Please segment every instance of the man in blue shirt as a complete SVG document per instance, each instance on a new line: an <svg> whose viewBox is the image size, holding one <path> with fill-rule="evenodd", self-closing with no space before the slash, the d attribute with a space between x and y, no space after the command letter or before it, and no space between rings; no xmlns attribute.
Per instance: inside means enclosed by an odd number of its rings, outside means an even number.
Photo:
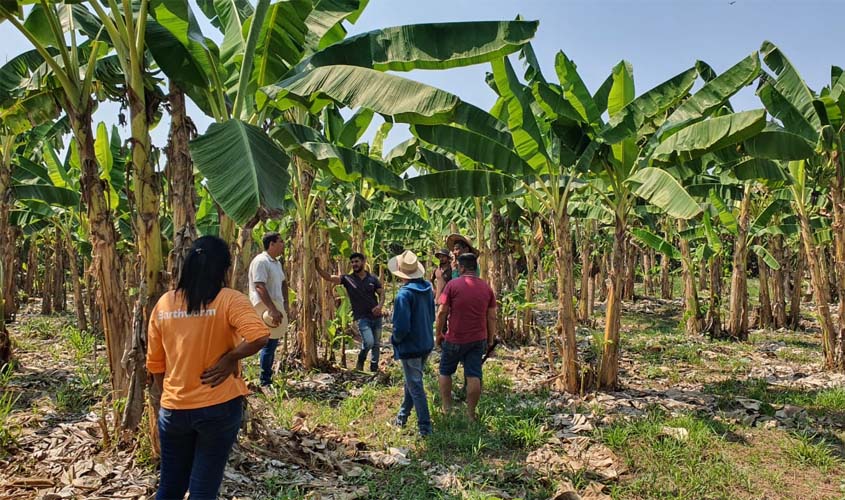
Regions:
<svg viewBox="0 0 845 500"><path fill-rule="evenodd" d="M431 284L423 279L425 271L414 252L406 251L388 261L388 268L392 274L402 279L403 285L399 290L394 301L393 324L393 333L390 339L394 349L394 358L400 360L404 375L404 397L395 421L398 426L405 427L412 408L416 410L419 433L423 437L432 433L432 428L423 379L423 368L433 347L434 299Z"/></svg>

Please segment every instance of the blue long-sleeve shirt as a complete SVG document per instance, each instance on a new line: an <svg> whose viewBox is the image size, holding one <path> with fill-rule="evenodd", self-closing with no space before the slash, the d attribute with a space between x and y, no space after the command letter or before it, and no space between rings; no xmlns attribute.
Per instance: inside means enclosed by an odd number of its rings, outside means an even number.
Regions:
<svg viewBox="0 0 845 500"><path fill-rule="evenodd" d="M424 356L430 353L434 346L433 334L434 318L434 298L431 284L421 278L410 281L400 288L394 301L393 322L393 333L391 337L391 343L394 348L394 359L408 359Z"/></svg>

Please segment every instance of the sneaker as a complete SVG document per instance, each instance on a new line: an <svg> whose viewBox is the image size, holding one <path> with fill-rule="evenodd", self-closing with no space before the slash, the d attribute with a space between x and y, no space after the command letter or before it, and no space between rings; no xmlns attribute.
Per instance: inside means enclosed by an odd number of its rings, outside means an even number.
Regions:
<svg viewBox="0 0 845 500"><path fill-rule="evenodd" d="M393 421L393 425L400 428L404 428L406 425L407 421L397 416Z"/></svg>
<svg viewBox="0 0 845 500"><path fill-rule="evenodd" d="M374 373L378 372L378 364L376 363L372 363L371 361L370 366L370 371Z"/></svg>
<svg viewBox="0 0 845 500"><path fill-rule="evenodd" d="M359 371L364 371L364 361L360 359L356 362L356 370Z"/></svg>

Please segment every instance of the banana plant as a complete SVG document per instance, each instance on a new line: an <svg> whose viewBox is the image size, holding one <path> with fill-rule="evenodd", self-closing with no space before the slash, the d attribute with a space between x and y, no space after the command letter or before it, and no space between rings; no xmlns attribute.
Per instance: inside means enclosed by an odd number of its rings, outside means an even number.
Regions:
<svg viewBox="0 0 845 500"><path fill-rule="evenodd" d="M841 155L845 122L845 103L842 99L845 83L842 69L832 67L830 84L817 94L811 90L792 63L776 45L767 41L761 46L764 61L769 70L757 93L766 108L780 123L771 125L752 143L749 153L758 158L788 161L788 170L791 177L792 205L800 225L802 240L808 263L824 341L825 366L833 371L845 372L845 329L841 318L845 317L845 210L845 160ZM839 301L839 321L835 323L829 305L831 295L823 257L812 224L812 192L826 192L832 207L832 230L837 280L835 284Z"/></svg>
<svg viewBox="0 0 845 500"><path fill-rule="evenodd" d="M129 312L121 276L114 222L111 217L106 193L100 179L91 118L95 107L93 95L101 79L96 76L106 63L107 45L101 38L102 32L88 32L90 18L75 5L67 4L42 3L32 8L26 18L22 17L23 10L20 2L0 4L0 21L9 23L25 37L35 51L26 53L26 61L17 67L15 86L26 90L21 102L30 102L40 94L50 97L42 102L58 103L68 117L72 131L78 143L81 172L82 198L86 207L91 239L95 254L95 273L100 286L100 306L107 343L112 387L117 395L125 395L128 389L129 375L120 360L131 341Z"/></svg>

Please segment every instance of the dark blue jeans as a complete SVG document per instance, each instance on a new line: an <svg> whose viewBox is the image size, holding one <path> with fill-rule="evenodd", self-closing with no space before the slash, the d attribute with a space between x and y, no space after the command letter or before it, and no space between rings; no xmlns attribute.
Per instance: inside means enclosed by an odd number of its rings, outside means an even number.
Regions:
<svg viewBox="0 0 845 500"><path fill-rule="evenodd" d="M418 428L421 435L427 435L432 432L432 428L427 400L423 380L423 369L426 362L427 356L407 359L401 359L405 382L404 383L404 397L397 418L398 425L404 426L410 415L411 410L415 409L417 414Z"/></svg>
<svg viewBox="0 0 845 500"><path fill-rule="evenodd" d="M368 319L370 318L363 318L358 320L358 326L362 341L361 350L359 354L359 360L366 360L367 351L371 351L371 363L378 366L380 353L382 322L382 318Z"/></svg>
<svg viewBox="0 0 845 500"><path fill-rule="evenodd" d="M203 408L188 410L169 410L162 407L159 413L158 424L161 452L161 465L159 489L156 498L160 500L182 500L186 491L190 490L190 499L195 500L217 500L222 481L224 469L241 424L243 409L243 397L238 397L230 401Z"/></svg>
<svg viewBox="0 0 845 500"><path fill-rule="evenodd" d="M279 339L269 339L265 346L260 350L259 357L261 373L260 374L260 385L265 386L270 385L272 380L275 352L279 343Z"/></svg>

